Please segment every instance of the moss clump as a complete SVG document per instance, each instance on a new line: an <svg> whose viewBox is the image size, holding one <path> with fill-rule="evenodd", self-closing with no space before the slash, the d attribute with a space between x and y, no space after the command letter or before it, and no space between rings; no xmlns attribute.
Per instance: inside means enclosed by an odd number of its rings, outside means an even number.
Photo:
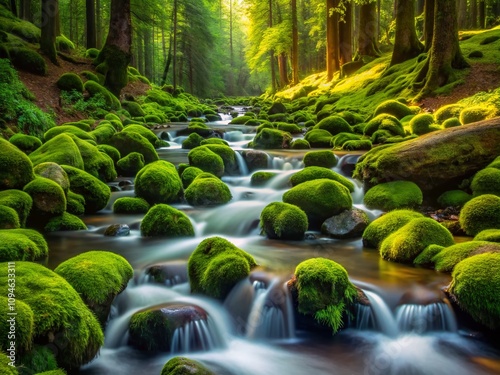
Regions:
<svg viewBox="0 0 500 375"><path fill-rule="evenodd" d="M16 262L16 299L28 305L32 309L34 317L34 336L36 340L44 343L53 342L58 347L57 358L59 365L69 368L77 368L93 359L103 344L104 336L97 320L84 303L76 291L61 277L52 271L38 264L27 262ZM7 263L1 264L0 281L7 286Z"/></svg>
<svg viewBox="0 0 500 375"><path fill-rule="evenodd" d="M434 220L429 218L416 218L385 238L380 245L380 254L384 259L403 263L412 263L417 256L428 246L432 244L440 245L446 247L454 244L454 240L452 234L443 226Z"/></svg>
<svg viewBox="0 0 500 375"><path fill-rule="evenodd" d="M273 202L266 206L261 213L260 218L260 225L263 232L271 239L294 240L302 240L308 228L308 222L307 215L301 209L294 205L280 202Z"/></svg>
<svg viewBox="0 0 500 375"><path fill-rule="evenodd" d="M367 136L372 136L376 131L381 130L385 130L394 135L404 136L405 134L404 129L400 121L396 117L389 114L380 114L371 120L367 123L363 130L363 134Z"/></svg>
<svg viewBox="0 0 500 375"><path fill-rule="evenodd" d="M68 191L67 194L67 212L77 216L79 215L83 215L85 211L85 199L82 195L71 192L73 191Z"/></svg>
<svg viewBox="0 0 500 375"><path fill-rule="evenodd" d="M456 265L462 260L475 255L490 252L500 252L500 244L484 241L475 241L466 242L447 247L441 251L432 258L432 261L435 265L435 270L442 272L451 272Z"/></svg>
<svg viewBox="0 0 500 375"><path fill-rule="evenodd" d="M314 127L314 129L320 129L328 131L332 136L334 136L340 133L346 132L347 133L352 133L352 129L348 122L341 117L334 115L335 116L330 116L323 119L317 124Z"/></svg>
<svg viewBox="0 0 500 375"><path fill-rule="evenodd" d="M471 189L475 197L486 194L492 194L500 197L500 170L498 169L489 167L479 171L475 175L471 183Z"/></svg>
<svg viewBox="0 0 500 375"><path fill-rule="evenodd" d="M81 296L86 305L94 312L102 325L106 322L111 306L112 301L118 294L124 290L128 282L133 277L133 269L126 259L119 255L111 252L103 251L89 251L64 261L53 271L63 277Z"/></svg>
<svg viewBox="0 0 500 375"><path fill-rule="evenodd" d="M185 190L191 183L192 183L197 176L204 172L200 169L196 167L188 167L182 172L181 177L182 183Z"/></svg>
<svg viewBox="0 0 500 375"><path fill-rule="evenodd" d="M430 132L433 130L429 127L434 123L434 119L433 115L425 113L426 114L419 114L413 117L409 125L413 134L420 135L422 135Z"/></svg>
<svg viewBox="0 0 500 375"><path fill-rule="evenodd" d="M223 161L224 165L224 173L232 175L236 174L238 170L238 166L236 160L236 154L234 150L230 147L225 145L212 144L208 144L204 146L202 146L207 148L221 157Z"/></svg>
<svg viewBox="0 0 500 375"><path fill-rule="evenodd" d="M180 211L166 204L157 204L149 210L142 220L140 228L142 237L143 236L149 237L154 236L181 237L189 237L194 236L194 229L192 224L187 215Z"/></svg>
<svg viewBox="0 0 500 375"><path fill-rule="evenodd" d="M90 48L85 51L85 57L93 59L97 58L97 55L98 57L100 51L98 49L94 48Z"/></svg>
<svg viewBox="0 0 500 375"><path fill-rule="evenodd" d="M460 121L463 125L471 123L480 121L494 117L498 111L496 109L491 107L485 106L474 106L472 107L467 107L463 109L460 113Z"/></svg>
<svg viewBox="0 0 500 375"><path fill-rule="evenodd" d="M236 283L248 276L251 269L255 267L256 263L252 256L225 239L220 237L212 237L202 241L197 247L191 255L188 262L188 274L192 293L200 293L218 299L224 299Z"/></svg>
<svg viewBox="0 0 500 375"><path fill-rule="evenodd" d="M462 125L459 119L455 117L454 117L444 121L442 124L443 129L460 126Z"/></svg>
<svg viewBox="0 0 500 375"><path fill-rule="evenodd" d="M57 361L55 357L53 348L48 346L42 345L34 345L34 347L27 353L21 357L21 364L23 369L23 373L27 373L30 369L32 372L28 374L34 373L38 375L41 373L42 374L56 370L58 366Z"/></svg>
<svg viewBox="0 0 500 375"><path fill-rule="evenodd" d="M14 189L0 191L0 205L9 207L15 210L19 219L19 223L21 227L25 227L27 218L30 212L32 207L33 201L30 195L23 191Z"/></svg>
<svg viewBox="0 0 500 375"><path fill-rule="evenodd" d="M306 181L296 186L283 194L283 202L293 204L299 207L307 214L310 226L320 226L324 221L330 217L340 213L345 210L350 209L352 205L352 199L348 188L336 181L325 179L316 179L318 180Z"/></svg>
<svg viewBox="0 0 500 375"><path fill-rule="evenodd" d="M88 140L95 141L95 137L90 133L75 126L71 125L60 125L50 129L44 134L44 138L46 142L61 134L73 135L77 137L82 140Z"/></svg>
<svg viewBox="0 0 500 375"><path fill-rule="evenodd" d="M141 153L133 152L122 158L117 162L117 172L122 176L134 177L145 165L144 157Z"/></svg>
<svg viewBox="0 0 500 375"><path fill-rule="evenodd" d="M410 210L395 210L383 215L372 222L368 226L365 230L362 237L364 247L379 248L380 245L385 238L405 225L412 220L419 218L423 218L424 216L418 212Z"/></svg>
<svg viewBox="0 0 500 375"><path fill-rule="evenodd" d="M337 164L337 159L335 155L332 151L328 150L322 151L313 151L307 152L304 156L302 161L306 167L311 167L313 166L327 168L334 168Z"/></svg>
<svg viewBox="0 0 500 375"><path fill-rule="evenodd" d="M87 230L87 227L81 219L74 215L65 211L63 214L52 218L48 221L44 228L44 232L69 231L83 230Z"/></svg>
<svg viewBox="0 0 500 375"><path fill-rule="evenodd" d="M201 143L204 139L203 137L196 133L191 133L182 143L182 148L185 149L192 149L201 145Z"/></svg>
<svg viewBox="0 0 500 375"><path fill-rule="evenodd" d="M188 203L193 206L209 206L225 204L232 199L232 195L227 185L219 179L214 176L213 178L195 178L185 191L185 198Z"/></svg>
<svg viewBox="0 0 500 375"><path fill-rule="evenodd" d="M209 138L207 139L203 139L200 143L200 145L212 145L210 144L220 145L229 146L229 143L226 141L220 138Z"/></svg>
<svg viewBox="0 0 500 375"><path fill-rule="evenodd" d="M117 110L121 109L121 105L118 99L107 89L103 86L96 82L91 80L87 80L84 85L84 90L88 92L91 97L100 96L104 99L107 108L113 110Z"/></svg>
<svg viewBox="0 0 500 375"><path fill-rule="evenodd" d="M60 134L46 142L38 149L30 154L29 157L35 166L36 165L47 162L52 162L61 165L67 165L82 169L84 168L84 163L79 149L73 139L73 138L66 134Z"/></svg>
<svg viewBox="0 0 500 375"><path fill-rule="evenodd" d="M23 152L6 140L0 137L0 190L9 189L21 189L28 183L35 178L33 171L33 165L30 159Z"/></svg>
<svg viewBox="0 0 500 375"><path fill-rule="evenodd" d="M343 132L338 134L332 139L332 145L336 148L342 148L342 147L345 143L349 141L353 141L360 140L360 136L356 134Z"/></svg>
<svg viewBox="0 0 500 375"><path fill-rule="evenodd" d="M60 35L56 37L56 49L59 51L66 52L70 52L70 51L75 49L75 47L74 43L65 36L64 35Z"/></svg>
<svg viewBox="0 0 500 375"><path fill-rule="evenodd" d="M105 122L103 122L100 124L93 130L89 133L95 138L96 142L96 143L100 145L104 143L108 143L113 135L116 134L116 130L114 126L112 124Z"/></svg>
<svg viewBox="0 0 500 375"><path fill-rule="evenodd" d="M21 133L18 133L9 138L9 142L16 146L22 151L27 154L32 152L39 148L42 144L39 138L30 135L26 135Z"/></svg>
<svg viewBox="0 0 500 375"><path fill-rule="evenodd" d="M73 73L65 73L61 75L61 77L57 80L56 84L60 90L69 91L75 90L76 91L82 93L84 88L83 83L81 79L77 74Z"/></svg>
<svg viewBox="0 0 500 375"><path fill-rule="evenodd" d="M84 171L70 166L64 165L63 168L67 174L70 181L70 186L72 191L83 196L85 200L85 213L94 213L106 207L108 201L111 195L110 188L104 183L88 173Z"/></svg>
<svg viewBox="0 0 500 375"><path fill-rule="evenodd" d="M414 114L411 108L400 102L396 100L387 100L379 105L375 110L374 116L381 114L390 114L398 119L402 119L406 116Z"/></svg>
<svg viewBox="0 0 500 375"><path fill-rule="evenodd" d="M193 149L188 153L188 158L190 166L196 167L206 172L212 173L214 176L221 177L224 173L225 170L223 158L208 148L208 146L201 146Z"/></svg>
<svg viewBox="0 0 500 375"><path fill-rule="evenodd" d="M277 129L272 129L264 128L257 134L253 141L253 147L256 149L286 149L290 148L290 144L292 140L291 134Z"/></svg>
<svg viewBox="0 0 500 375"><path fill-rule="evenodd" d="M195 360L183 357L175 357L166 362L161 371L160 375L186 375L190 374L205 375L215 375L215 373L206 368L203 364Z"/></svg>
<svg viewBox="0 0 500 375"><path fill-rule="evenodd" d="M303 139L300 138L293 141L290 146L291 149L310 149L311 147L311 146L307 140Z"/></svg>
<svg viewBox="0 0 500 375"><path fill-rule="evenodd" d="M135 181L135 190L137 197L142 198L150 204L161 203L170 203L178 200L182 194L182 182L173 164L166 161L160 160L155 162L148 164L137 173Z"/></svg>
<svg viewBox="0 0 500 375"><path fill-rule="evenodd" d="M260 171L253 173L250 180L251 186L263 186L267 184L273 177L277 176L277 173L271 172Z"/></svg>
<svg viewBox="0 0 500 375"><path fill-rule="evenodd" d="M457 104L449 104L451 105L446 105L441 107L437 110L435 111L434 116L435 119L437 123L441 124L446 120L453 118L457 118L460 116L460 112L465 108L461 105Z"/></svg>
<svg viewBox="0 0 500 375"><path fill-rule="evenodd" d="M328 131L320 129L313 129L305 134L304 139L309 142L310 146L314 148L327 148L331 147L332 140L333 136Z"/></svg>
<svg viewBox="0 0 500 375"><path fill-rule="evenodd" d="M156 148L161 146L161 141L156 134L146 127L142 125L131 124L124 127L123 132L127 133L128 132L140 134L150 142L152 146Z"/></svg>
<svg viewBox="0 0 500 375"><path fill-rule="evenodd" d="M2 374L7 375L17 375L19 374L16 368L16 367L11 365L12 362L10 358L3 352L1 352L0 355L0 370Z"/></svg>
<svg viewBox="0 0 500 375"><path fill-rule="evenodd" d="M32 261L46 258L48 254L48 247L46 242L41 234L34 230L28 229L9 229L7 230L0 230L0 261L12 261L23 260Z"/></svg>
<svg viewBox="0 0 500 375"><path fill-rule="evenodd" d="M21 227L19 217L16 211L12 208L4 205L0 205L0 229L14 229L19 228Z"/></svg>
<svg viewBox="0 0 500 375"><path fill-rule="evenodd" d="M370 140L365 139L363 140L353 140L347 141L343 144L342 149L345 150L351 151L362 150L369 150L372 148L372 144Z"/></svg>
<svg viewBox="0 0 500 375"><path fill-rule="evenodd" d="M480 323L491 329L498 330L500 327L500 294L497 292L500 287L500 253L489 253L473 256L462 261L456 265L452 274L452 280L447 290L457 302L459 306L469 314L475 321Z"/></svg>
<svg viewBox="0 0 500 375"><path fill-rule="evenodd" d="M379 209L385 211L389 211L402 208L415 208L421 205L423 200L423 195L421 190L415 183L408 181L392 181L394 182L383 183L373 187L367 191L364 197L364 202L367 207L371 209Z"/></svg>
<svg viewBox="0 0 500 375"><path fill-rule="evenodd" d="M98 145L97 148L100 152L102 152L106 154L112 159L114 163L116 163L121 159L121 155L119 151L114 147L109 145L104 144L102 145Z"/></svg>
<svg viewBox="0 0 500 375"><path fill-rule="evenodd" d="M292 186L296 186L304 182L309 181L320 179L329 179L340 183L349 189L350 192L354 192L354 184L350 180L336 172L330 169L322 167L317 167L313 166L311 167L307 167L291 176L290 179Z"/></svg>
<svg viewBox="0 0 500 375"><path fill-rule="evenodd" d="M42 177L38 177L26 185L23 190L30 195L33 201L33 207L32 205L31 215L52 216L59 215L66 211L66 197L64 192L60 185L50 179Z"/></svg>
<svg viewBox="0 0 500 375"><path fill-rule="evenodd" d="M117 149L123 157L133 152L137 152L141 153L144 157L145 163L147 164L159 160L158 155L155 149L149 141L144 137L142 135L135 132L127 131L129 132L123 132L117 133L110 138L109 144Z"/></svg>
<svg viewBox="0 0 500 375"><path fill-rule="evenodd" d="M116 200L113 205L113 212L116 214L144 214L148 212L150 208L149 203L145 200L141 198L129 197L121 197Z"/></svg>
<svg viewBox="0 0 500 375"><path fill-rule="evenodd" d="M474 241L483 241L496 242L500 242L500 229L487 229L480 232L474 237Z"/></svg>
<svg viewBox="0 0 500 375"><path fill-rule="evenodd" d="M443 193L438 197L437 201L441 208L451 207L461 207L470 200L473 199L471 195L461 190L452 190Z"/></svg>
<svg viewBox="0 0 500 375"><path fill-rule="evenodd" d="M145 116L145 112L139 103L132 101L123 101L121 105L122 105L122 108L128 111L132 117L141 117Z"/></svg>
<svg viewBox="0 0 500 375"><path fill-rule="evenodd" d="M291 282L296 289L297 295L298 309L299 313L313 316L317 322L330 328L334 335L343 325L344 314L349 306L357 300L357 289L349 280L347 272L341 265L331 260L323 258L312 258L301 263L296 267L294 277Z"/></svg>
<svg viewBox="0 0 500 375"><path fill-rule="evenodd" d="M19 69L38 75L45 76L47 73L47 66L45 61L43 57L33 49L22 47L17 47L9 49L9 53L11 62L13 66Z"/></svg>
<svg viewBox="0 0 500 375"><path fill-rule="evenodd" d="M444 246L433 244L432 244L428 246L414 259L413 263L414 265L423 266L433 266L433 262L434 263L432 259L440 252L445 248Z"/></svg>
<svg viewBox="0 0 500 375"><path fill-rule="evenodd" d="M496 229L500 228L500 197L490 194L486 194L472 199L465 204L460 212L460 216L459 221L462 228L465 231L467 235L474 236L486 229Z"/></svg>

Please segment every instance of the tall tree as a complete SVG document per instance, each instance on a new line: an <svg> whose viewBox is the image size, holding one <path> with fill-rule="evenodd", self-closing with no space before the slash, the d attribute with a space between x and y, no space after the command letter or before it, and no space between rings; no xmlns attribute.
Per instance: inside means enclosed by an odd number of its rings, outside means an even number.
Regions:
<svg viewBox="0 0 500 375"><path fill-rule="evenodd" d="M327 79L328 81L332 80L334 73L339 70L340 66L339 45L339 14L338 12L339 0L326 0L326 15L327 19L326 24L326 40L327 38L326 53Z"/></svg>
<svg viewBox="0 0 500 375"><path fill-rule="evenodd" d="M298 53L299 47L298 25L297 8L297 0L291 0L292 32L292 47L291 54L292 64L291 62L292 68L292 79L293 85L297 85L299 82L299 58Z"/></svg>
<svg viewBox="0 0 500 375"><path fill-rule="evenodd" d="M41 28L40 47L42 52L49 58L52 63L58 65L57 59L57 55L55 43L56 37L56 25L59 14L58 0L42 0Z"/></svg>
<svg viewBox="0 0 500 375"><path fill-rule="evenodd" d="M458 0L458 6L457 4L458 10L458 25L459 29L463 29L462 30L467 28L467 0Z"/></svg>
<svg viewBox="0 0 500 375"><path fill-rule="evenodd" d="M435 4L436 0L425 0L424 30L424 34L425 50L427 53L430 49L432 44L434 30L434 26Z"/></svg>
<svg viewBox="0 0 500 375"><path fill-rule="evenodd" d="M424 11L425 0L417 0L416 3L416 14L417 16L421 15Z"/></svg>
<svg viewBox="0 0 500 375"><path fill-rule="evenodd" d="M276 90L276 83L275 64L274 51L272 49L269 51L270 63L272 88L272 92L273 94ZM270 29L273 27L273 0L268 0L269 8L268 25Z"/></svg>
<svg viewBox="0 0 500 375"><path fill-rule="evenodd" d="M415 25L415 0L396 0L398 10L396 18L396 22L395 43L390 66L400 63L418 56L424 49L424 47L417 37Z"/></svg>
<svg viewBox="0 0 500 375"><path fill-rule="evenodd" d="M470 16L471 24L470 24L472 29L477 29L478 25L478 4L477 0L471 0L470 3Z"/></svg>
<svg viewBox="0 0 500 375"><path fill-rule="evenodd" d="M352 23L353 15L353 5L351 1L344 1L344 5L345 9L343 17L339 24L339 34L340 64L341 66L347 63L352 61L353 51L352 39L353 39Z"/></svg>
<svg viewBox="0 0 500 375"><path fill-rule="evenodd" d="M114 95L119 96L122 88L126 86L128 80L127 75L127 70L131 57L132 31L131 23L130 0L111 0L110 15L110 21L108 35L104 47L100 52L96 60L98 71L105 76L104 84Z"/></svg>
<svg viewBox="0 0 500 375"><path fill-rule="evenodd" d="M378 49L377 36L377 21L376 2L373 0L365 0L367 1L360 6L360 21L358 45L358 55L363 56L371 56L376 57L380 55L380 50Z"/></svg>
<svg viewBox="0 0 500 375"><path fill-rule="evenodd" d="M86 8L86 44L87 48L95 48L97 44L96 43L97 40L96 35L96 13L95 0L85 0Z"/></svg>
<svg viewBox="0 0 500 375"><path fill-rule="evenodd" d="M20 3L20 8L19 17L24 20L26 20L30 22L32 22L33 18L32 17L32 13L31 0L21 0Z"/></svg>
<svg viewBox="0 0 500 375"><path fill-rule="evenodd" d="M102 47L103 38L102 27L102 11L101 0L95 0L95 6L96 12L95 10L96 30L96 48L101 49Z"/></svg>
<svg viewBox="0 0 500 375"><path fill-rule="evenodd" d="M486 1L484 0L479 0L478 7L479 28L481 28L481 29L486 27Z"/></svg>

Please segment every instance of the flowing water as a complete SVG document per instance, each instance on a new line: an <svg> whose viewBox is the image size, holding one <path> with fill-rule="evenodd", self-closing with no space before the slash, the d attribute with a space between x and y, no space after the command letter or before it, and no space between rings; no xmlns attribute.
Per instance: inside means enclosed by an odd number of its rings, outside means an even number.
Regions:
<svg viewBox="0 0 500 375"><path fill-rule="evenodd" d="M287 189L289 176L302 167L303 152L268 151L268 167L279 174L265 186L253 187L250 183L250 173L243 159L238 156L240 176L224 177L234 198L228 205L212 208L193 208L184 204L173 205L186 212L194 224L196 237L187 239L142 238L138 230L142 216L114 215L111 210L113 200L123 196L133 196L133 190L116 192L106 209L95 215L84 217L88 231L54 233L48 237L51 254L48 267L53 268L70 257L88 250L108 250L124 255L134 267L135 277L114 302L105 334L105 344L97 358L80 370L85 375L104 374L159 374L165 362L179 353L202 362L218 374L250 375L261 374L423 374L500 374L499 353L495 348L458 326L452 309L443 299L441 288L449 283L450 275L383 261L375 250L362 248L361 240L334 240L313 232L306 240L297 242L269 240L259 234L259 214L269 202L279 201ZM372 306L358 306L355 319L335 336L301 331L296 329L291 299L285 286L299 262L312 257L325 257L336 261L346 268L353 283L364 290ZM223 303L190 294L186 276L186 264L190 254L203 239L214 235L222 236L253 255L261 267L237 285ZM207 318L190 321L175 331L171 344L172 353L144 353L127 346L129 320L134 313L145 308L167 303L197 305L207 313ZM239 154L253 136L246 127L235 127L227 130L224 137ZM144 270L156 263L171 264L165 284L154 283ZM160 157L176 164L187 161L187 151L175 145L159 150ZM131 233L126 237L104 237L106 226L117 223L130 225ZM361 188L358 183L353 196L354 205L363 209ZM168 136L171 142L183 142L172 127ZM374 218L381 212L367 211ZM418 298L423 293L434 298Z"/></svg>

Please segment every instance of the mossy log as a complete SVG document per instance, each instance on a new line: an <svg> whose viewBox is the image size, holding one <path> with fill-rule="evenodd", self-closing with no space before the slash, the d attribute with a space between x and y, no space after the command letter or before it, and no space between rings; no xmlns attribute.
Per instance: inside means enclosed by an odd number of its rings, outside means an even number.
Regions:
<svg viewBox="0 0 500 375"><path fill-rule="evenodd" d="M454 184L460 183L463 179L471 177L474 173L490 164L500 152L500 118L496 118L463 126L446 129L398 144L378 147L362 156L357 164L353 177L363 181L367 188L379 183L400 180L414 181L424 192L450 188Z"/></svg>

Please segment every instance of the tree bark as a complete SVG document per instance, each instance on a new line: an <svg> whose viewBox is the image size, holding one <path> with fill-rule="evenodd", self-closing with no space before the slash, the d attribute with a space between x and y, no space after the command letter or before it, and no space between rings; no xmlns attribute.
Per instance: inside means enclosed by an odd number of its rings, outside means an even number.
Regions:
<svg viewBox="0 0 500 375"><path fill-rule="evenodd" d="M482 29L486 27L486 4L485 0L480 0L478 6L479 4L478 12L479 10L479 28Z"/></svg>
<svg viewBox="0 0 500 375"><path fill-rule="evenodd" d="M173 51L172 58L173 80L173 85L174 93L177 87L177 76L176 78L177 70L176 72L177 64L177 30L178 24L177 20L178 14L178 0L174 0L173 15Z"/></svg>
<svg viewBox="0 0 500 375"><path fill-rule="evenodd" d="M369 56L376 57L380 55L377 43L377 25L376 6L376 2L372 2L368 3L365 3L360 6L360 24L358 44L358 54L361 56Z"/></svg>
<svg viewBox="0 0 500 375"><path fill-rule="evenodd" d="M472 0L470 2L470 6L471 22L470 24L472 29L477 29L478 25L478 7L477 0Z"/></svg>
<svg viewBox="0 0 500 375"><path fill-rule="evenodd" d="M353 35L352 26L353 10L353 6L352 2L348 2L344 4L346 8L343 21L339 22L339 38L340 42L339 46L340 52L340 66L341 66L352 61L353 55L353 47L352 43Z"/></svg>
<svg viewBox="0 0 500 375"><path fill-rule="evenodd" d="M416 14L417 16L421 15L424 12L425 0L417 0L416 7Z"/></svg>
<svg viewBox="0 0 500 375"><path fill-rule="evenodd" d="M96 15L95 0L86 0L86 44L87 48L96 48L96 24L95 19L96 21Z"/></svg>
<svg viewBox="0 0 500 375"><path fill-rule="evenodd" d="M136 30L135 37L135 44L137 52L137 59L136 63L138 71L142 74L144 74L144 43L142 35L140 28L139 30Z"/></svg>
<svg viewBox="0 0 500 375"><path fill-rule="evenodd" d="M31 11L31 0L21 0L20 5L19 17L24 20L31 22L33 21Z"/></svg>
<svg viewBox="0 0 500 375"><path fill-rule="evenodd" d="M338 71L340 67L339 57L339 14L334 9L339 6L339 0L326 0L326 37L327 41L326 50L327 79L330 82L333 78L334 73Z"/></svg>
<svg viewBox="0 0 500 375"><path fill-rule="evenodd" d="M424 47L417 37L415 25L415 4L414 0L396 0L398 11L396 21L395 43L390 66L404 62L417 56L424 51Z"/></svg>
<svg viewBox="0 0 500 375"><path fill-rule="evenodd" d="M463 30L467 28L467 0L458 0L458 25L459 29Z"/></svg>
<svg viewBox="0 0 500 375"><path fill-rule="evenodd" d="M278 57L278 63L280 82L280 88L282 88L288 85L289 83L288 74L287 61L287 57L286 53L280 53Z"/></svg>
<svg viewBox="0 0 500 375"><path fill-rule="evenodd" d="M95 15L96 23L96 48L101 49L102 47L103 37L102 28L102 21L101 4L101 0L95 0L95 5L96 11Z"/></svg>
<svg viewBox="0 0 500 375"><path fill-rule="evenodd" d="M292 27L292 42L291 57L292 63L291 61L292 67L292 81L293 85L297 85L299 82L299 67L298 44L298 31L297 8L297 0L291 0L291 5Z"/></svg>
<svg viewBox="0 0 500 375"><path fill-rule="evenodd" d="M153 75L153 41L152 32L149 26L145 25L143 29L142 33L144 40L144 74L148 79L152 79Z"/></svg>
<svg viewBox="0 0 500 375"><path fill-rule="evenodd" d="M270 57L271 80L272 82L271 89L272 87L272 93L276 92L276 83L275 64L274 51L271 50L269 53ZM272 0L269 0L269 13L268 24L269 28L273 28L273 5Z"/></svg>
<svg viewBox="0 0 500 375"><path fill-rule="evenodd" d="M59 16L58 0L42 0L41 30L40 47L42 53L46 55L50 60L53 64L58 65L56 47L55 43L56 37L56 21Z"/></svg>
<svg viewBox="0 0 500 375"><path fill-rule="evenodd" d="M424 32L425 52L428 52L430 50L433 38L434 27L434 23L435 1L437 0L425 0L425 7L424 28Z"/></svg>

